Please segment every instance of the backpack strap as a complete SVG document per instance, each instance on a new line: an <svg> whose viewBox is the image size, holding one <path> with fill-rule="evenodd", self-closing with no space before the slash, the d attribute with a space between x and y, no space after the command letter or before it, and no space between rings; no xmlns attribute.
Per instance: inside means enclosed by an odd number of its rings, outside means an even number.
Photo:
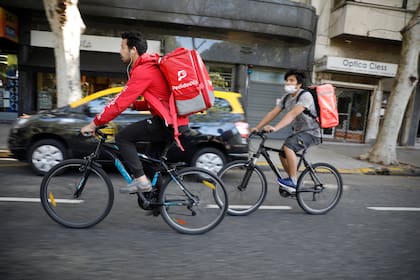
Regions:
<svg viewBox="0 0 420 280"><path fill-rule="evenodd" d="M286 102L290 95L291 94L288 94L284 97L286 98L283 98L282 106L282 110L286 109L285 108Z"/></svg>
<svg viewBox="0 0 420 280"><path fill-rule="evenodd" d="M299 100L299 99L303 93L307 92L311 94L312 98L313 98L314 104L315 106L316 99L315 101L314 97L311 92L305 89L301 91L298 95L296 101L297 103ZM308 108L305 108L303 112L304 113L308 115L314 119L315 120L317 120L318 119L316 115L312 114Z"/></svg>

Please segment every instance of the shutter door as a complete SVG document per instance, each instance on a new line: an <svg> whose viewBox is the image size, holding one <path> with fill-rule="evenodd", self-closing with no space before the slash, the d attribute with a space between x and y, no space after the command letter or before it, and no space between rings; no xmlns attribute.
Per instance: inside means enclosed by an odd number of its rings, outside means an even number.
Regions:
<svg viewBox="0 0 420 280"><path fill-rule="evenodd" d="M247 113L247 120L251 127L255 127L259 122L275 105L277 99L283 97L280 89L281 85L277 83L270 83L264 82L250 81L248 91L248 95L246 111ZM278 132L270 134L270 138L279 139L284 139L291 134L291 127L286 127ZM282 113L269 124L273 125L276 124L281 118L285 113Z"/></svg>

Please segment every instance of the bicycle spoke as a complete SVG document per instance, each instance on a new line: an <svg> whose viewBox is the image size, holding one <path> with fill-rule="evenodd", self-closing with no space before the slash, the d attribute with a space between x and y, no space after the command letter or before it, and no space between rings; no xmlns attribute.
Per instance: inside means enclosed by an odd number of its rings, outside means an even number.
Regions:
<svg viewBox="0 0 420 280"><path fill-rule="evenodd" d="M202 169L196 168L187 168L179 171L178 177L179 181L170 181L166 187L162 190L161 199L164 206L162 208L162 216L167 223L176 230L182 233L195 234L203 233L213 228L222 220L227 209L227 197L221 181L211 173ZM216 203L218 199L224 202L221 204Z"/></svg>
<svg viewBox="0 0 420 280"><path fill-rule="evenodd" d="M312 169L309 168L302 172L298 182L297 194L296 194L299 205L308 213L313 214L322 214L326 213L335 207L338 203L341 197L342 191L342 180L340 175L334 167L328 164L322 163L317 163L312 165Z"/></svg>
<svg viewBox="0 0 420 280"><path fill-rule="evenodd" d="M45 176L41 186L41 201L44 208L50 217L57 222L67 227L80 228L84 228L92 226L101 221L109 212L112 206L113 198L113 193L112 184L104 172L100 169L94 168L90 170L91 173L88 177L80 167L85 162L81 160L69 160L59 164L55 167Z"/></svg>

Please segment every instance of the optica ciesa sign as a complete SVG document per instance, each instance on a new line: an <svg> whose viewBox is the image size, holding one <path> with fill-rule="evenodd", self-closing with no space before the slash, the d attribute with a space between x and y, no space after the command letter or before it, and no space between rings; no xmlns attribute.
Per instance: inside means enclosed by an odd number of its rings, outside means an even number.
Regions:
<svg viewBox="0 0 420 280"><path fill-rule="evenodd" d="M378 76L395 77L397 71L398 65L396 64L386 63L382 62L365 60L349 58L341 57L333 57L329 56L323 58L317 65L317 71L331 70L349 72L363 74L373 75Z"/></svg>

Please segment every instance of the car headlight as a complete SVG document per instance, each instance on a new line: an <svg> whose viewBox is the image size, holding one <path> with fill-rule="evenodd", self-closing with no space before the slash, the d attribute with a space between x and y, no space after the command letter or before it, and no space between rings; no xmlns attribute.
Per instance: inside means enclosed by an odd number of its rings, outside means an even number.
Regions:
<svg viewBox="0 0 420 280"><path fill-rule="evenodd" d="M23 115L23 116L16 119L13 125L13 128L20 128L22 127L29 121L30 117L29 115Z"/></svg>

